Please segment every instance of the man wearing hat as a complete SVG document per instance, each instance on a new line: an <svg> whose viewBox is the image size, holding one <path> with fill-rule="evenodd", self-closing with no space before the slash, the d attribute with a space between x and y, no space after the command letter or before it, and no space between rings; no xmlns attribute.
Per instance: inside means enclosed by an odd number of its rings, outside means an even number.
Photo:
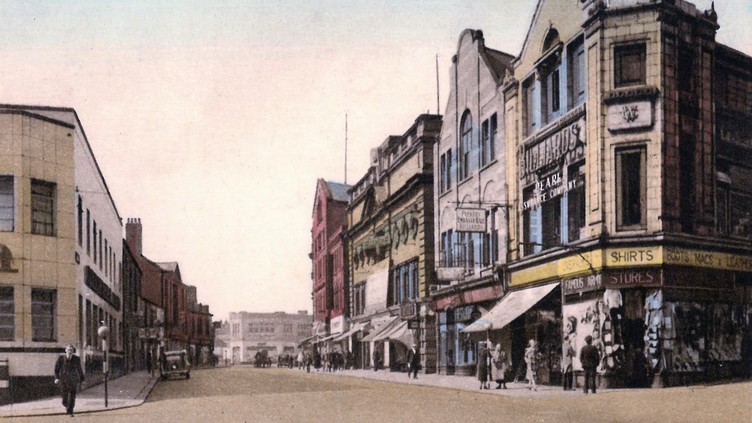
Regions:
<svg viewBox="0 0 752 423"><path fill-rule="evenodd" d="M73 417L73 411L75 404L76 394L79 384L84 381L84 375L79 357L73 354L75 349L72 345L68 345L65 349L65 354L57 358L54 370L55 376L54 384L61 384L62 398L62 403L69 415Z"/></svg>
<svg viewBox="0 0 752 423"><path fill-rule="evenodd" d="M600 354L597 348L592 345L592 336L589 335L585 337L586 345L580 350L580 359L584 372L585 377L584 386L584 393L587 394L590 387L594 395L596 392L596 369L600 361Z"/></svg>
<svg viewBox="0 0 752 423"><path fill-rule="evenodd" d="M411 349L408 352L407 356L408 374L409 379L411 374L414 379L417 379L417 372L420 365L420 355L417 350L417 346L414 342Z"/></svg>

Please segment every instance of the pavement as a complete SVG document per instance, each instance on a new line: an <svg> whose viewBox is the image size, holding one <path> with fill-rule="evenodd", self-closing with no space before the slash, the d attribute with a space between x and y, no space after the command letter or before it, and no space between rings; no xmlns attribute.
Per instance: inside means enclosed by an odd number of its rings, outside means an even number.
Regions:
<svg viewBox="0 0 752 423"><path fill-rule="evenodd" d="M158 372L153 377L147 371L137 371L107 382L107 408L105 404L104 383L92 386L86 386L77 395L74 414L97 412L139 406L145 401L158 380ZM0 419L7 417L19 417L53 415L64 415L66 411L62 404L60 395L39 400L0 406Z"/></svg>
<svg viewBox="0 0 752 423"><path fill-rule="evenodd" d="M581 388L573 391L564 391L558 386L537 385L537 390L529 390L526 382L507 382L508 389L495 389L495 383L490 384L491 390L479 389L480 383L475 377L438 374L418 374L417 379L409 378L406 373L383 370L344 370L332 372L317 371L312 368L310 374L325 377L352 377L417 385L474 391L484 394L534 398L541 397L584 395ZM156 372L154 377L145 371L137 371L108 381L107 407L105 407L104 384L86 387L77 394L75 414L99 412L138 406L144 403L159 379ZM65 415L65 410L58 396L32 401L0 406L0 418L57 415ZM605 393L625 390L599 390L598 395ZM289 369L290 372L305 372L300 369ZM211 369L201 371L213 371Z"/></svg>

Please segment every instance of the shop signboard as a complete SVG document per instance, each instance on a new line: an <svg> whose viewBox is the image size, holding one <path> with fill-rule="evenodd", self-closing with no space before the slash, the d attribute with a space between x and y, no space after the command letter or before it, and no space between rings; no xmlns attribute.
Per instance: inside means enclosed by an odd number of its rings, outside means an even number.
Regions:
<svg viewBox="0 0 752 423"><path fill-rule="evenodd" d="M602 285L602 275L598 273L599 274L582 276L574 278L562 280L561 285L563 294L566 295L582 293L600 289Z"/></svg>
<svg viewBox="0 0 752 423"><path fill-rule="evenodd" d="M608 271L603 282L604 286L609 289L616 289L634 287L656 287L662 285L662 271L658 268L637 268L618 271Z"/></svg>
<svg viewBox="0 0 752 423"><path fill-rule="evenodd" d="M472 319L472 314L475 308L472 306L465 306L467 307L462 307L455 309L454 313L455 321L458 322L463 322L468 321Z"/></svg>
<svg viewBox="0 0 752 423"><path fill-rule="evenodd" d="M486 211L480 208L460 208L456 210L456 225L455 230L459 232L487 232Z"/></svg>

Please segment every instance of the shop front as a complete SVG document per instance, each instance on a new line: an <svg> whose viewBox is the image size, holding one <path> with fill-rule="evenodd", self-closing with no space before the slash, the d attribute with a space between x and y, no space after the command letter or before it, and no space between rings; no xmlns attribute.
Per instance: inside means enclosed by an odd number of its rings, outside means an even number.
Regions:
<svg viewBox="0 0 752 423"><path fill-rule="evenodd" d="M477 334L473 332L467 332L463 330L484 315L501 295L501 285L486 285L486 286L459 292L450 292L435 296L432 301L432 307L435 311L437 319L436 329L437 357L437 372L449 375L474 375L477 363L478 343L485 340L485 334Z"/></svg>
<svg viewBox="0 0 752 423"><path fill-rule="evenodd" d="M665 265L660 267L644 267L609 269L594 274L562 280L563 316L562 351L571 346L576 353L573 364L580 384L582 379L579 355L586 336L590 335L601 354L601 361L597 369L600 386L611 388L629 387L634 388L684 385L729 378L743 374L744 364L745 346L749 344L750 296L749 274L725 270Z"/></svg>
<svg viewBox="0 0 752 423"><path fill-rule="evenodd" d="M500 343L510 359L511 364L507 379L520 381L526 378L525 350L531 340L535 341L538 355L537 382L545 384L558 384L560 380L559 368L561 341L561 295L558 281L541 285L523 287L509 292L485 314L462 331L466 333L475 333L484 340L488 339L495 345Z"/></svg>

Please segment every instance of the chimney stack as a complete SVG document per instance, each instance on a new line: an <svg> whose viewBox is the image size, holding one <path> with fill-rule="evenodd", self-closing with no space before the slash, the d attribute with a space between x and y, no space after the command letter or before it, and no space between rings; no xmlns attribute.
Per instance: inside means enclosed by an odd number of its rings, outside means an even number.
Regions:
<svg viewBox="0 0 752 423"><path fill-rule="evenodd" d="M140 218L128 218L126 225L126 241L128 245L136 256L142 256L142 226Z"/></svg>

